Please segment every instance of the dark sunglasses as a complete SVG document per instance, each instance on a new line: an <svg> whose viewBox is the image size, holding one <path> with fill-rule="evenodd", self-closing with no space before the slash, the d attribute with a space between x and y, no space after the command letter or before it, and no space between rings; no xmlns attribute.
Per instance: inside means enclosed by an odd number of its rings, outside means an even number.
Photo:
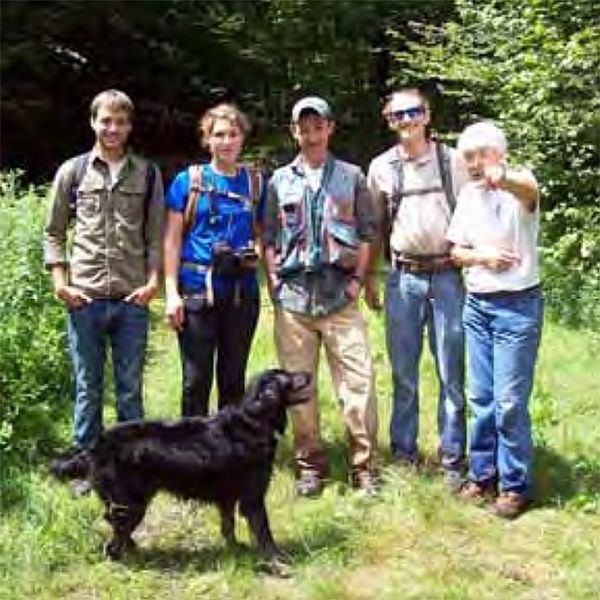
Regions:
<svg viewBox="0 0 600 600"><path fill-rule="evenodd" d="M391 112L389 116L390 120L401 121L408 117L411 120L416 118L424 114L424 108L423 104L418 106L410 107L406 109L402 109Z"/></svg>

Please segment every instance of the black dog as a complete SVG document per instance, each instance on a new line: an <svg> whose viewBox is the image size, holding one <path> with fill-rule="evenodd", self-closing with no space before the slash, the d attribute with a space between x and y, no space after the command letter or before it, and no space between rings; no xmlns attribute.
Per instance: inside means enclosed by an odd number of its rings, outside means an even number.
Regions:
<svg viewBox="0 0 600 600"><path fill-rule="evenodd" d="M104 549L110 558L119 558L125 550L134 545L131 534L142 520L149 503L157 491L166 490L180 497L212 502L218 506L221 518L221 531L227 542L234 543L234 512L238 501L241 514L245 517L264 557L273 562L280 554L272 536L265 507L265 496L269 485L278 437L286 427L286 407L305 402L310 393L310 375L303 373L291 373L281 370L269 370L256 377L249 387L240 407L227 407L214 416L206 418L186 418L172 423L136 421L119 425L105 432L95 448L52 461L51 470L59 479L88 478L106 506L105 518L113 527L113 536Z"/></svg>

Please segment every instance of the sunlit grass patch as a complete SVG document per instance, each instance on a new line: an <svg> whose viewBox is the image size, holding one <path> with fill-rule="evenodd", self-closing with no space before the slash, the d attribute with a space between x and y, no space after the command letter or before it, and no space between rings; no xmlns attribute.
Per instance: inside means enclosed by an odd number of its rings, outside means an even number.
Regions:
<svg viewBox="0 0 600 600"><path fill-rule="evenodd" d="M295 496L290 431L280 443L267 503L274 537L292 561L291 578L279 579L264 575L245 521L238 516L236 530L239 546L229 549L220 537L218 510L159 494L151 504L147 516L134 535L139 549L119 564L102 558L101 548L109 533L100 502L93 496L74 499L67 487L50 480L44 472L31 472L28 501L4 515L0 524L0 600L28 599L45 600L322 600L596 600L600 573L600 518L598 510L598 461L600 409L599 385L600 357L590 352L586 337L548 322L542 343L532 404L536 449L536 497L534 507L514 523L507 523L446 493L435 462L437 439L435 412L438 392L430 357L425 349L422 367L420 443L428 462L419 474L391 466L387 449L391 394L390 372L384 344L382 315L367 314L376 365L383 488L377 498L363 498L349 487L342 414L332 394L326 362L321 360L320 385L323 431L331 471L322 497L304 500ZM176 418L180 411L180 368L176 337L161 321L162 306L156 304L146 378L146 411L149 418ZM265 303L251 356L249 375L276 364L272 338L272 310Z"/></svg>

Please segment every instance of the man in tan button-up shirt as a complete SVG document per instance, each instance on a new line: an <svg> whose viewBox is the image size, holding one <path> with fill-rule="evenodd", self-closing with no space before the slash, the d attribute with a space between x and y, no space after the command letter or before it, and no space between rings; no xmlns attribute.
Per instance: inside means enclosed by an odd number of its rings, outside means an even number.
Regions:
<svg viewBox="0 0 600 600"><path fill-rule="evenodd" d="M466 178L465 168L454 150L430 139L427 129L431 117L429 104L418 89L406 88L393 93L384 111L389 127L396 132L398 141L394 146L372 160L368 173L368 182L381 222L388 225L383 232L390 247L391 268L386 283L385 307L387 347L393 374L393 402L390 429L391 450L397 462L413 468L418 465L419 387L419 368L425 327L439 382L439 400L438 409L439 449L446 487L453 492L459 491L463 483L465 451L464 342L462 312L464 290L460 273L451 260L446 234L459 188ZM380 305L375 280L371 277L366 280L367 301L374 307Z"/></svg>
<svg viewBox="0 0 600 600"><path fill-rule="evenodd" d="M51 272L55 295L67 305L69 346L76 379L76 396L74 426L75 447L82 448L93 446L97 441L102 428L103 369L107 339L111 345L119 421L142 418L142 377L147 335L148 315L147 305L157 292L163 213L163 188L160 173L154 165L126 150L132 126L133 104L123 92L108 90L97 95L91 105L91 126L97 139L91 152L68 160L58 169L51 189L50 206L44 237L44 261ZM70 258L67 253L67 234L71 222L74 226Z"/></svg>

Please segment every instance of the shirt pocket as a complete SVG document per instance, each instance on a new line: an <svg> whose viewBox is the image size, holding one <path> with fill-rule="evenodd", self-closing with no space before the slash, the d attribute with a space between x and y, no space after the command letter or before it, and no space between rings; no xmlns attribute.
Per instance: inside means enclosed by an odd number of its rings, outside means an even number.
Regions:
<svg viewBox="0 0 600 600"><path fill-rule="evenodd" d="M331 263L345 270L351 270L356 267L358 260L359 241L356 232L355 225L337 220L333 220L329 223L328 230L328 241L329 260Z"/></svg>
<svg viewBox="0 0 600 600"><path fill-rule="evenodd" d="M76 191L76 215L80 221L88 221L96 219L100 214L102 198L105 190L103 180L95 177L86 177L79 186Z"/></svg>
<svg viewBox="0 0 600 600"><path fill-rule="evenodd" d="M130 181L124 181L117 191L118 197L116 205L116 211L120 221L124 221L129 225L137 225L143 222L145 216L146 182L143 180L134 180Z"/></svg>
<svg viewBox="0 0 600 600"><path fill-rule="evenodd" d="M301 224L302 203L295 194L294 196L290 196L284 197L280 205L281 224L283 228L294 230L298 228Z"/></svg>

